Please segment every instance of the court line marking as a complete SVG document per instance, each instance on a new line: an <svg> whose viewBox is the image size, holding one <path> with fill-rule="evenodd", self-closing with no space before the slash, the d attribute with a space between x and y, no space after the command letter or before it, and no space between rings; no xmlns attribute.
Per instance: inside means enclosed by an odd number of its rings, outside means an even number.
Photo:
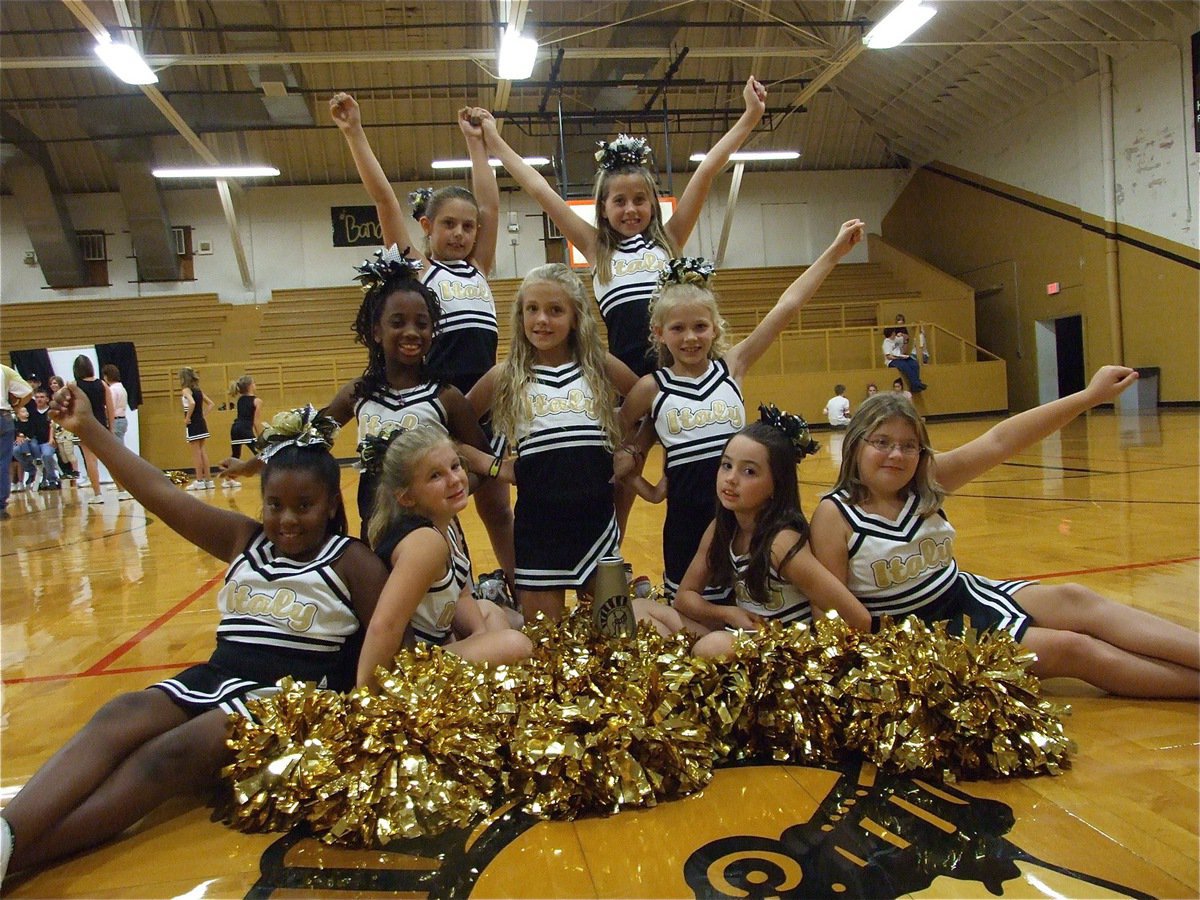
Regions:
<svg viewBox="0 0 1200 900"><path fill-rule="evenodd" d="M1026 576L1013 580L1030 580L1109 572L1156 567L1199 561L1200 556L1191 556L1178 558L1136 563L1130 563L1103 567L1099 567Z"/></svg>
<svg viewBox="0 0 1200 900"><path fill-rule="evenodd" d="M85 671L76 673L5 678L1 681L4 685L41 682L73 680L77 678L130 673L160 669L183 669L196 663L182 663L160 664L106 670L105 665L122 655L213 586L225 574L221 571L191 595L144 628L139 633ZM1185 557L1033 575L1021 576L1013 580L1034 580L1165 566L1198 561L1200 556Z"/></svg>
<svg viewBox="0 0 1200 900"><path fill-rule="evenodd" d="M213 587L224 578L226 570L222 569L181 601L140 630L132 637L107 654L81 674L88 675L98 674L114 661L127 653L143 640Z"/></svg>
<svg viewBox="0 0 1200 900"><path fill-rule="evenodd" d="M212 588L224 578L226 570L222 569L189 595L141 629L134 635L122 643L82 672L57 675L35 676L3 679L3 684L12 684L42 681L67 680L104 674L115 674L119 671L139 671L138 667L125 670L109 670L108 666L131 650L151 634ZM147 669L160 667L152 666Z"/></svg>

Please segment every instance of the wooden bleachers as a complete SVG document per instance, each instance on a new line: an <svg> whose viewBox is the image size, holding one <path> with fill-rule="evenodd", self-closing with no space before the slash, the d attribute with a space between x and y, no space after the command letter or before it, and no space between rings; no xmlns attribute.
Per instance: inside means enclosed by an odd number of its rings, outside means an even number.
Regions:
<svg viewBox="0 0 1200 900"><path fill-rule="evenodd" d="M288 355L316 356L343 355L357 349L351 327L362 298L361 290L354 286L328 288L276 290L264 310L262 324L249 357L251 363L269 362ZM876 263L839 265L827 278L789 332L877 325L880 303L921 296ZM726 269L716 275L715 285L723 312L735 338L747 334L805 267ZM514 277L490 281L498 312L500 359L507 354L511 328L511 307L521 280ZM590 279L584 278L587 295L594 302Z"/></svg>
<svg viewBox="0 0 1200 900"><path fill-rule="evenodd" d="M7 360L7 351L16 350L94 344L98 342L131 341L136 345L140 367L145 368L183 364L181 353L191 363L204 363L219 343L229 307L220 303L217 294L206 293L105 300L55 301L5 304L0 309L0 350Z"/></svg>

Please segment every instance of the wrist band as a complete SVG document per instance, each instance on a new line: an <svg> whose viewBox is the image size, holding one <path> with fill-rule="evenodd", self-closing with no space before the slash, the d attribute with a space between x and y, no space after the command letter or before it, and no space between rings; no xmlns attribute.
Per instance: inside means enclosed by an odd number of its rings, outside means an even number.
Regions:
<svg viewBox="0 0 1200 900"><path fill-rule="evenodd" d="M503 459L499 454L493 458L488 470L487 477L495 479L499 475L501 468Z"/></svg>
<svg viewBox="0 0 1200 900"><path fill-rule="evenodd" d="M640 458L644 456L643 452L637 447L629 445L623 445L619 448L635 458Z"/></svg>

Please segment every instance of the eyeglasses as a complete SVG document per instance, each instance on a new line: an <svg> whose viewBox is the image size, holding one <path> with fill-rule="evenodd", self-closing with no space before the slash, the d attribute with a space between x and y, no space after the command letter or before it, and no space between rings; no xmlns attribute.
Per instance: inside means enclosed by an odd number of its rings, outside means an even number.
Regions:
<svg viewBox="0 0 1200 900"><path fill-rule="evenodd" d="M902 455L910 457L915 456L921 453L923 449L919 443L910 441L902 442L895 442L882 438L871 438L866 440L866 443L881 453L885 454L889 454L894 450L899 450Z"/></svg>

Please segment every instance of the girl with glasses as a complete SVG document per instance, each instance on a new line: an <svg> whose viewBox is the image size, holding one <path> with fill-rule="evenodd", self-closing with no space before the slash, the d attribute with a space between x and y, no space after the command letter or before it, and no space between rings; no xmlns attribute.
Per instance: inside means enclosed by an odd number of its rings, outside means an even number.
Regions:
<svg viewBox="0 0 1200 900"><path fill-rule="evenodd" d="M1138 377L1132 368L1106 366L1079 392L1006 419L964 446L934 455L925 426L909 400L896 393L881 393L865 401L852 419L844 440L839 482L813 513L811 543L817 558L866 606L872 617L916 615L925 622L948 620L951 633L961 633L967 624L979 631L1004 630L1038 655L1030 670L1040 677L1076 677L1116 695L1195 698L1200 695L1200 643L1192 630L1108 599L1080 585L991 580L959 570L954 557L955 532L941 508L945 496L1057 430L1088 409L1113 400Z"/></svg>

